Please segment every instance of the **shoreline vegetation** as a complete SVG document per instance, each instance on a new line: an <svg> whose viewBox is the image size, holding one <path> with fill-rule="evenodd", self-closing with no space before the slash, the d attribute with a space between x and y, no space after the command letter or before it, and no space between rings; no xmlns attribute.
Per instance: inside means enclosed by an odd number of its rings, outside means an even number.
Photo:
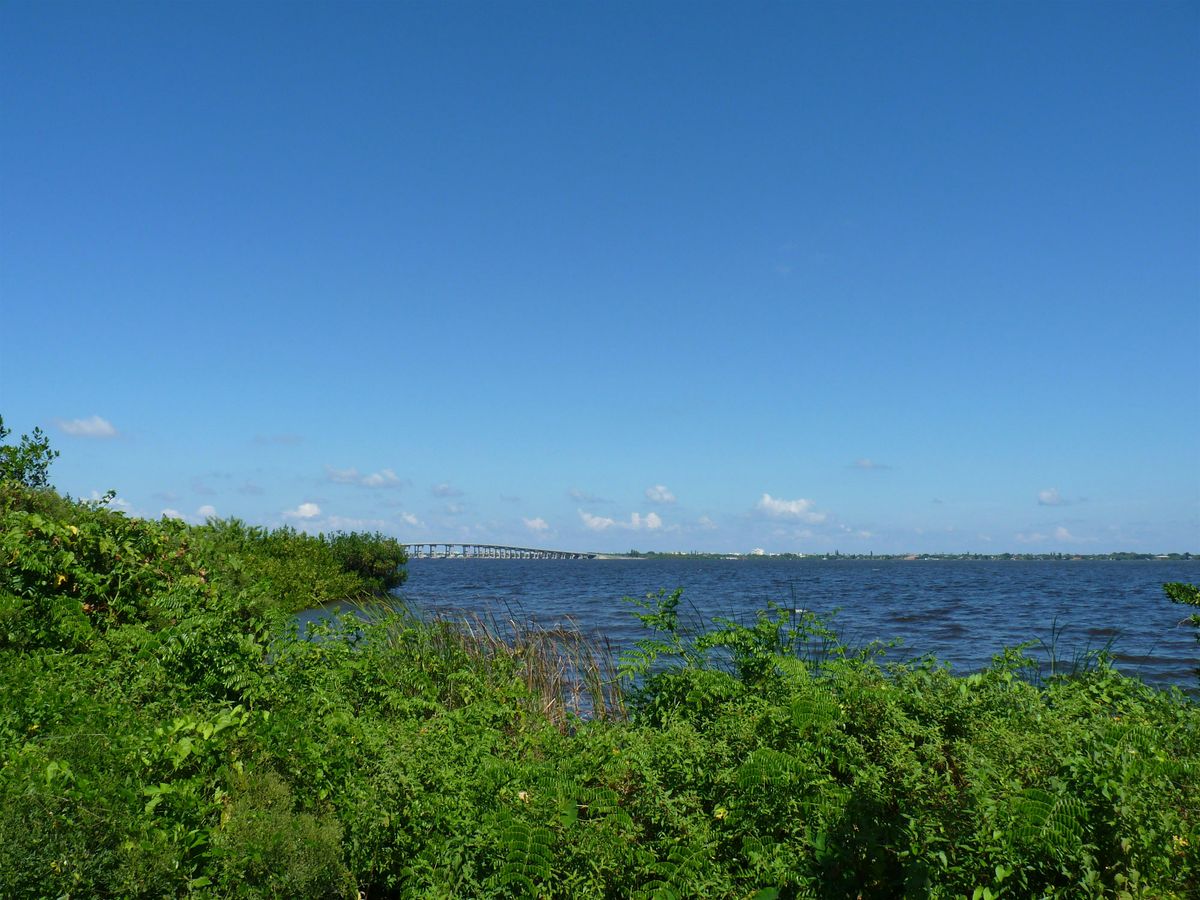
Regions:
<svg viewBox="0 0 1200 900"><path fill-rule="evenodd" d="M55 455L39 432L8 446L0 424L0 897L441 897L684 898L931 897L944 898L1109 897L1186 898L1200 893L1200 707L1177 689L1158 690L1121 675L1099 653L1062 671L1043 670L1018 647L1005 651L984 671L956 677L934 660L890 666L872 648L851 651L817 617L768 608L750 625L716 619L695 630L680 620L681 591L659 591L633 603L649 635L621 656L580 632L482 620L422 619L386 597L405 577L403 546L381 534L312 535L218 519L202 525L132 519L98 501L76 501L51 489L46 472ZM293 613L336 601L363 603L370 613L337 618L299 634ZM1164 599L1200 607L1200 590L1174 583Z"/></svg>

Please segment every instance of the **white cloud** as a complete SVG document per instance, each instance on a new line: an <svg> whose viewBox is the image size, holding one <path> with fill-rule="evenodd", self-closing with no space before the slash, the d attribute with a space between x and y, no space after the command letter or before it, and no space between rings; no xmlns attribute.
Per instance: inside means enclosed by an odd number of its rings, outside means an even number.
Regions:
<svg viewBox="0 0 1200 900"><path fill-rule="evenodd" d="M217 517L217 512L215 507L209 504L201 505L197 510L197 516L202 519L206 519L210 517Z"/></svg>
<svg viewBox="0 0 1200 900"><path fill-rule="evenodd" d="M662 520L656 513L651 512L642 518L637 512L631 514L629 527L633 530L640 530L644 528L648 530L656 530L662 527Z"/></svg>
<svg viewBox="0 0 1200 900"><path fill-rule="evenodd" d="M369 488L398 488L404 486L405 481L399 478L391 468L385 468L377 472L364 475L355 467L344 469L338 469L327 465L325 468L327 479L333 483L346 484L354 484Z"/></svg>
<svg viewBox="0 0 1200 900"><path fill-rule="evenodd" d="M676 497L666 486L659 484L645 489L645 495L648 500L654 503L665 504L672 504L676 502Z"/></svg>
<svg viewBox="0 0 1200 900"><path fill-rule="evenodd" d="M182 513L172 508L165 508L161 511L160 516L171 519L183 520L184 518Z"/></svg>
<svg viewBox="0 0 1200 900"><path fill-rule="evenodd" d="M93 438L109 438L117 436L118 432L109 421L96 414L88 418L65 420L60 419L55 420L58 427L68 435Z"/></svg>
<svg viewBox="0 0 1200 900"><path fill-rule="evenodd" d="M543 518L538 517L533 519L523 518L522 520L527 529L536 533L543 533L549 530L549 525Z"/></svg>
<svg viewBox="0 0 1200 900"><path fill-rule="evenodd" d="M376 488L390 488L400 486L402 483L394 471L388 468L385 468L378 472L363 477L360 483L365 487Z"/></svg>
<svg viewBox="0 0 1200 900"><path fill-rule="evenodd" d="M615 520L611 518L594 515L580 509L578 512L585 526L589 529L595 531L604 531L616 524Z"/></svg>
<svg viewBox="0 0 1200 900"><path fill-rule="evenodd" d="M282 515L286 518L291 518L303 520L310 520L315 518L320 515L321 511L318 504L310 502L305 502L300 504L296 509L284 511Z"/></svg>
<svg viewBox="0 0 1200 900"><path fill-rule="evenodd" d="M813 500L801 498L793 500L786 500L775 498L765 492L756 507L759 511L772 518L797 519L814 524L823 522L826 518L826 514L812 510Z"/></svg>
<svg viewBox="0 0 1200 900"><path fill-rule="evenodd" d="M706 530L714 530L718 528L717 524L709 516L705 515L697 519L697 524L702 528Z"/></svg>
<svg viewBox="0 0 1200 900"><path fill-rule="evenodd" d="M577 510L586 528L595 531L603 531L614 527L626 530L657 530L663 527L663 521L657 513L651 512L643 516L636 512L630 514L629 522L620 522L608 517L597 516L582 510Z"/></svg>
<svg viewBox="0 0 1200 900"><path fill-rule="evenodd" d="M328 480L335 483L350 484L358 483L360 479L360 475L356 467L351 467L347 469L338 469L327 465L325 468Z"/></svg>
<svg viewBox="0 0 1200 900"><path fill-rule="evenodd" d="M435 497L444 498L451 498L463 496L463 492L448 483L444 482L431 487L431 492Z"/></svg>
<svg viewBox="0 0 1200 900"><path fill-rule="evenodd" d="M1054 535L1055 539L1065 542L1074 542L1080 539L1071 534L1067 528L1063 526L1060 526L1055 529Z"/></svg>
<svg viewBox="0 0 1200 900"><path fill-rule="evenodd" d="M1067 505L1067 501L1061 496L1057 488L1048 488L1038 492L1038 504L1045 506L1058 506Z"/></svg>

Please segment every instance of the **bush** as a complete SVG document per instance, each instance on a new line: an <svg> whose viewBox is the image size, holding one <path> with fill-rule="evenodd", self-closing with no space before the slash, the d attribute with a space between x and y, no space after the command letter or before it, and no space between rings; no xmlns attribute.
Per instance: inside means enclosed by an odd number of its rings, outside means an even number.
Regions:
<svg viewBox="0 0 1200 900"><path fill-rule="evenodd" d="M210 568L212 578L224 592L242 598L242 602L258 609L292 613L336 602L364 600L379 595L404 582L404 549L393 539L378 534L340 533L330 537L309 535L289 527L270 529L249 525L237 519L213 520L190 531L198 553Z"/></svg>
<svg viewBox="0 0 1200 900"><path fill-rule="evenodd" d="M226 796L220 824L213 837L213 850L219 866L216 882L223 896L245 898L303 897L308 898L354 898L358 896L353 879L345 865L341 847L342 829L335 819L298 811L288 784L272 770L265 770L236 777L232 794Z"/></svg>
<svg viewBox="0 0 1200 900"><path fill-rule="evenodd" d="M189 604L203 603L208 592L202 568L187 552L184 527L178 523L137 521L105 507L103 503L65 502L51 491L27 488L8 481L0 497L0 647L82 649L108 628L139 621L161 628L171 616L160 600L172 595Z"/></svg>
<svg viewBox="0 0 1200 900"><path fill-rule="evenodd" d="M39 428L35 428L32 435L22 435L20 442L17 446L0 444L0 482L9 481L32 488L45 488L49 486L48 469L52 461L59 455L58 451L50 449L48 438ZM0 416L0 443L12 432L3 425L3 416Z"/></svg>
<svg viewBox="0 0 1200 900"><path fill-rule="evenodd" d="M377 532L372 534L337 532L325 538L333 552L333 557L343 570L357 575L366 589L374 595L384 595L403 584L407 574L403 567L407 561L405 550L397 540Z"/></svg>

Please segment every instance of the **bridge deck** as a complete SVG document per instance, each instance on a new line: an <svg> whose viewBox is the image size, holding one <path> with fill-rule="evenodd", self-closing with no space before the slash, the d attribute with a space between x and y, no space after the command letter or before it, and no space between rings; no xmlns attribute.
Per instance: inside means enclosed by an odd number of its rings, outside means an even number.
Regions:
<svg viewBox="0 0 1200 900"><path fill-rule="evenodd" d="M597 553L530 548L499 545L451 542L424 542L420 543L405 544L405 549L410 559L439 558L493 558L516 559L592 559L598 557Z"/></svg>

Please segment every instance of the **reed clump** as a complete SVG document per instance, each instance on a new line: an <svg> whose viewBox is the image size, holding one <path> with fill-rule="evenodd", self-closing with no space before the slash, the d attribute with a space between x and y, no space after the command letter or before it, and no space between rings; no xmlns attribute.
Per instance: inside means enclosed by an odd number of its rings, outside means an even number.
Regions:
<svg viewBox="0 0 1200 900"><path fill-rule="evenodd" d="M578 719L620 720L627 717L625 692L615 650L604 636L585 632L572 618L550 627L512 614L502 620L493 613L481 614L422 616L399 603L362 607L358 615L376 629L376 638L397 652L419 647L421 653L441 660L439 667L467 666L493 688L514 680L525 689L524 706L564 731Z"/></svg>

